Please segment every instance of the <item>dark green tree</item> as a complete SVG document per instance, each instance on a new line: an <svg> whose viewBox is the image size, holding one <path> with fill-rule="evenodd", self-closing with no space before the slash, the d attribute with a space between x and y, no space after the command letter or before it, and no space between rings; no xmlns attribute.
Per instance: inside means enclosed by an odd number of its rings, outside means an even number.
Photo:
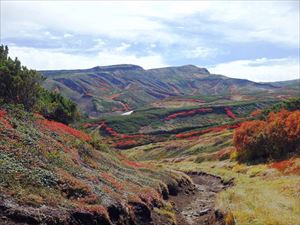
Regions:
<svg viewBox="0 0 300 225"><path fill-rule="evenodd" d="M44 89L41 84L46 79L37 72L37 71L29 69L21 65L21 63L16 57L13 61L8 55L9 51L7 46L1 45L0 48L0 98L4 103L13 104L22 104L27 111L35 111L40 113L47 118L50 119L65 123L71 123L77 118L78 112L76 104L70 100L57 93L50 92Z"/></svg>
<svg viewBox="0 0 300 225"><path fill-rule="evenodd" d="M0 48L0 98L2 98L4 102L9 103L19 104L23 104L26 109L29 110L33 107L37 100L39 93L41 90L41 83L44 79L41 75L34 70L27 69L25 66L22 66L20 61L16 58L13 61L8 55L8 47L1 45Z"/></svg>
<svg viewBox="0 0 300 225"><path fill-rule="evenodd" d="M64 97L60 94L59 93L49 92L48 90L44 89L40 92L40 94L39 98L35 107L37 112L38 111L45 117L49 119L54 120L65 123L67 124L72 122L79 117L79 115L76 104L72 101L71 100Z"/></svg>

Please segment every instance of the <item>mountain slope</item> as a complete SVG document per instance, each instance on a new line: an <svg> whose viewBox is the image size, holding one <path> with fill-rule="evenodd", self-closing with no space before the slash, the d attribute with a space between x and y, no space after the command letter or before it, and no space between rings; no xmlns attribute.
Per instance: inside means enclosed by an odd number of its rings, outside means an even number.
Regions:
<svg viewBox="0 0 300 225"><path fill-rule="evenodd" d="M175 194L184 187L191 188L192 184L188 177L182 173L166 169L161 169L151 164L147 164L130 161L125 157L103 145L100 140L94 139L88 134L57 122L47 120L39 115L25 112L13 106L2 105L0 109L0 169L1 173L0 182L0 224L53 224L72 224L109 225L116 224L120 225L135 224L175 224L172 220L172 207L163 199L167 199L169 194ZM161 223L154 221L157 219L165 221ZM161 212L168 212L169 217Z"/></svg>
<svg viewBox="0 0 300 225"><path fill-rule="evenodd" d="M117 65L113 66L96 67L84 70L68 70L46 71L39 71L48 78L45 83L46 88L59 92L75 101L84 113L91 117L96 117L104 113L119 112L123 112L142 107L158 101L169 99L179 101L184 101L187 99L193 99L187 101L206 101L209 96L215 99L228 99L235 100L256 99L262 96L265 98L269 96L273 97L278 93L295 95L295 90L290 91L286 88L282 89L278 84L274 85L267 83L257 83L247 80L229 78L225 76L210 74L208 70L191 65L144 70L143 68L135 65Z"/></svg>

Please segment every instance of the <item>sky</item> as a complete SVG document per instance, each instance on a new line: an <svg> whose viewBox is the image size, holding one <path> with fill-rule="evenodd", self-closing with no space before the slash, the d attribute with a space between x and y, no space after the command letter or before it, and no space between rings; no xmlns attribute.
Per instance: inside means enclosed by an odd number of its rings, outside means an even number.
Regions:
<svg viewBox="0 0 300 225"><path fill-rule="evenodd" d="M30 68L39 70L54 69L74 69L117 64L134 64L139 65L146 69L170 66L177 66L189 64L208 68L211 73L220 74L236 78L243 78L255 81L275 81L299 79L300 73L299 57L300 45L300 20L299 9L300 1L165 1L27 1L1 0L1 28L0 32L1 44L8 45L12 57L18 57L24 65Z"/></svg>

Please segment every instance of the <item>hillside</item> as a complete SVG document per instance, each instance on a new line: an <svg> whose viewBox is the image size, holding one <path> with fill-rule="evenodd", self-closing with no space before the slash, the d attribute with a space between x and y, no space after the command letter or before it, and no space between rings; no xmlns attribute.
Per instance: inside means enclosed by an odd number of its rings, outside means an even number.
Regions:
<svg viewBox="0 0 300 225"><path fill-rule="evenodd" d="M265 99L284 98L299 94L299 90L296 86L292 86L268 83L257 83L247 80L235 79L220 75L210 74L208 70L191 65L144 70L143 68L135 65L117 65L113 66L96 67L84 70L68 70L46 71L40 71L47 79L44 85L47 89L61 93L66 97L70 98L78 104L82 112L86 113L90 117L97 117L100 115L115 112L124 112L151 105L161 107L179 105L197 105L204 103L218 101L232 101Z"/></svg>
<svg viewBox="0 0 300 225"><path fill-rule="evenodd" d="M30 224L119 224L162 224L157 222L161 220L165 224L173 224L172 218L173 210L167 201L169 194L175 195L186 187L192 189L191 179L182 173L167 169L162 169L152 164L137 163L129 160L125 157L103 145L96 137L57 122L47 120L37 114L27 113L20 109L10 106L2 106L0 112L0 164L1 176L0 185L1 189L0 198L0 224L15 224L19 222Z"/></svg>

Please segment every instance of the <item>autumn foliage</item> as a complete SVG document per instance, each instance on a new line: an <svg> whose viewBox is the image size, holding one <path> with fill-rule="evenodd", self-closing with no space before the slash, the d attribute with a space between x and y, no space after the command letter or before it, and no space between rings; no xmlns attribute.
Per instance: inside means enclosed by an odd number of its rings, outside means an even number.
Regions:
<svg viewBox="0 0 300 225"><path fill-rule="evenodd" d="M212 112L212 109L210 108L200 108L198 109L191 110L175 113L174 113L166 117L165 120L168 121L174 119L176 119L178 117L186 117L193 116L200 113L205 113Z"/></svg>
<svg viewBox="0 0 300 225"><path fill-rule="evenodd" d="M238 153L238 161L265 161L269 159L280 159L292 154L299 154L300 148L300 112L299 110L292 112L285 110L283 110L277 113L271 112L266 121L257 120L245 122L235 131L234 138L234 143Z"/></svg>
<svg viewBox="0 0 300 225"><path fill-rule="evenodd" d="M231 110L229 107L225 107L225 109L224 109L228 117L229 117L233 119L237 118L236 117L236 116Z"/></svg>
<svg viewBox="0 0 300 225"><path fill-rule="evenodd" d="M49 120L43 119L41 121L40 119L40 124L49 129L53 131L55 131L61 133L66 133L74 136L83 140L87 141L91 140L91 137L87 134L81 131L77 130L62 123Z"/></svg>
<svg viewBox="0 0 300 225"><path fill-rule="evenodd" d="M7 121L6 116L7 116L7 112L5 110L1 110L0 108L0 123L1 123L3 124L5 128L12 128L11 124Z"/></svg>

